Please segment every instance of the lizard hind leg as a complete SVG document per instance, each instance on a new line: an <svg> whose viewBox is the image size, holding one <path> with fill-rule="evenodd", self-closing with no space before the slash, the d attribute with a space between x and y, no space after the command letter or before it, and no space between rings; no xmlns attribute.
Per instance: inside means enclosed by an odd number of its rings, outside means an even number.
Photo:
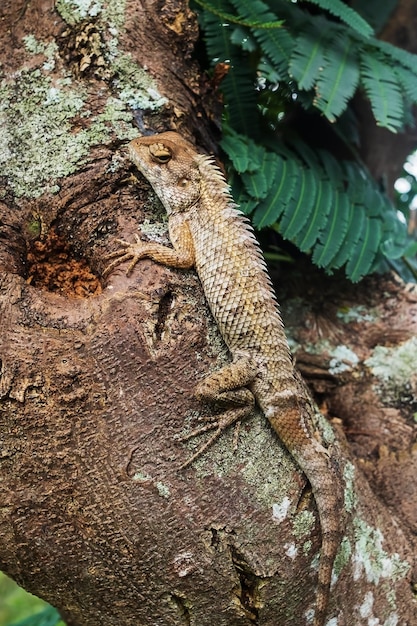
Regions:
<svg viewBox="0 0 417 626"><path fill-rule="evenodd" d="M254 394L246 386L253 382L258 372L256 364L250 358L243 356L206 377L197 387L195 393L196 398L202 401L207 401L225 406L226 410L217 416L213 416L207 419L205 425L194 430L181 438L184 442L210 430L215 431L207 441L182 465L180 469L187 467L204 453L221 435L230 425L235 424L239 427L241 421L250 414L255 404Z"/></svg>

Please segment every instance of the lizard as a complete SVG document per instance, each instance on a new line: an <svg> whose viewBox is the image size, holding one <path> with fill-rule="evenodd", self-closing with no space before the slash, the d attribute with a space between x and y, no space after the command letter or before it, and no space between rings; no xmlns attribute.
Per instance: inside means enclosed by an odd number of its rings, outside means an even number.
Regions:
<svg viewBox="0 0 417 626"><path fill-rule="evenodd" d="M184 465L188 465L205 451L226 428L247 416L257 404L284 445L309 480L319 513L322 541L314 619L314 626L323 626L329 598L332 569L341 538L341 487L337 470L328 451L316 437L311 420L313 409L294 366L278 305L261 251L249 221L235 204L225 178L211 156L198 153L193 145L176 132L170 131L156 135L139 137L130 142L128 149L131 161L151 184L166 210L171 247L154 242L143 242L136 234L134 243L117 239L120 247L106 257L111 261L104 271L107 275L120 263L130 261L126 274L130 273L141 258L148 258L171 267L187 269L195 267L211 312L231 355L231 362L210 374L197 385L195 395L199 400L219 402L228 408L208 425L192 432L191 437L212 427L216 431Z"/></svg>

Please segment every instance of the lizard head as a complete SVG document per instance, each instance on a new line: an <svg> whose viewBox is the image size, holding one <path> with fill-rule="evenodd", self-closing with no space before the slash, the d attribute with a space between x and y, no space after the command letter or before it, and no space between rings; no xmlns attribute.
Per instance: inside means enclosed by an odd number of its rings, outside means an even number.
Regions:
<svg viewBox="0 0 417 626"><path fill-rule="evenodd" d="M132 161L143 175L148 179L169 214L185 211L197 202L201 193L201 175L196 157L197 153L192 145L175 132L167 132L158 135L135 138L128 146L130 157Z"/></svg>

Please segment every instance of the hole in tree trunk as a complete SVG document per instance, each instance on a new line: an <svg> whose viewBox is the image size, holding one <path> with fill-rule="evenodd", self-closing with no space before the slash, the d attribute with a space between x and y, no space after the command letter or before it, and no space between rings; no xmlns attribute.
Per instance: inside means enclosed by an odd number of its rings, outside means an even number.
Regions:
<svg viewBox="0 0 417 626"><path fill-rule="evenodd" d="M27 282L37 288L57 293L69 297L83 298L99 295L102 291L100 280L93 272L85 259L77 257L68 243L51 228L47 233L34 241L28 241L27 262Z"/></svg>

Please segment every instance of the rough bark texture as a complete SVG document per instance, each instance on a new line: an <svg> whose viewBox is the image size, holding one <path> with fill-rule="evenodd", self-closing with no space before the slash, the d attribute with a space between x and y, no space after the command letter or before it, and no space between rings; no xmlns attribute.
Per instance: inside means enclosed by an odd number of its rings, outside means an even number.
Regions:
<svg viewBox="0 0 417 626"><path fill-rule="evenodd" d="M113 249L115 237L130 239L145 219L148 236L167 242L159 210L147 184L130 180L133 169L118 151L123 141L114 131L92 146L76 171L59 181L59 193L46 192L30 198L17 192L20 177L5 177L0 212L0 567L20 584L59 607L70 626L121 625L275 626L304 624L315 599L315 560L321 541L315 505L306 481L259 414L244 425L234 454L232 431L187 471L176 471L199 442L184 443L178 437L191 430L198 417L212 414L192 397L196 382L228 358L205 305L195 273L175 271L144 260L129 280L120 269L107 285L99 279L105 253ZM338 433L341 463L346 476L346 535L339 555L329 614L341 626L379 623L409 625L417 623L413 591L415 583L415 536L417 523L415 425L417 383L414 372L417 299L415 292L387 278L370 279L359 288L332 281L302 279L296 273L278 278L286 284L284 317L296 342L296 360ZM189 59L197 27L184 2L127 2L119 44L139 65L147 65L168 101L152 116L155 129L175 128L196 135L207 149L211 149L198 72ZM51 2L33 0L29 3L3 2L0 60L8 83L16 80L18 97L28 98L16 70L37 71L45 64L45 51L30 54L21 39L36 25L36 39L60 41L54 71L55 87L63 68L86 86L84 96L94 115L74 114L71 134L81 135L101 113L118 77L103 51L108 31L102 29L98 40L88 18L80 25L65 24ZM48 107L42 99L38 104L41 114ZM397 362L393 372L382 367Z"/></svg>

